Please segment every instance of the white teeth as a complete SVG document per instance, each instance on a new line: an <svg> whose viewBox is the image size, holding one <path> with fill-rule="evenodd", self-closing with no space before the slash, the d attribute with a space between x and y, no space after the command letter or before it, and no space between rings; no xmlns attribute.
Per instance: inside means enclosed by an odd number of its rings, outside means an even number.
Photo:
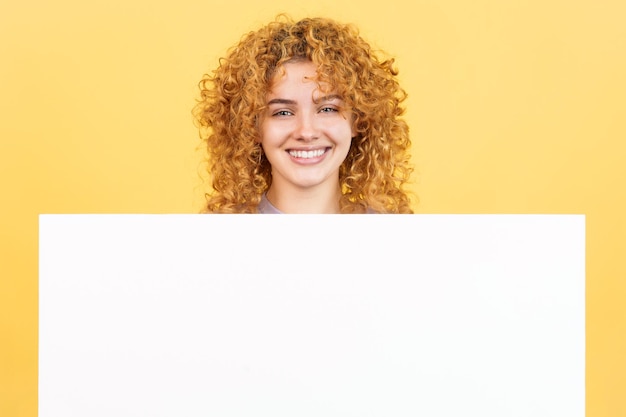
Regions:
<svg viewBox="0 0 626 417"><path fill-rule="evenodd" d="M301 158L305 159L318 157L324 154L326 150L324 149L316 149L318 150L304 151L294 150L290 150L289 153L292 157Z"/></svg>

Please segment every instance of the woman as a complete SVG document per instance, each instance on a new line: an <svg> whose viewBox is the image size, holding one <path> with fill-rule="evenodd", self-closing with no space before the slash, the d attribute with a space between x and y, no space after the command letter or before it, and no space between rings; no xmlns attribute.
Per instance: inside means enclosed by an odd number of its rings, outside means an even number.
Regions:
<svg viewBox="0 0 626 417"><path fill-rule="evenodd" d="M411 213L410 202L404 187L410 176L408 126L402 118L406 93L399 86L392 60L380 60L354 27L323 18L308 18L295 22L281 15L277 20L247 35L222 58L218 67L211 75L205 75L200 83L201 97L194 110L202 139L206 141L213 192L207 194L207 212L216 213Z"/></svg>

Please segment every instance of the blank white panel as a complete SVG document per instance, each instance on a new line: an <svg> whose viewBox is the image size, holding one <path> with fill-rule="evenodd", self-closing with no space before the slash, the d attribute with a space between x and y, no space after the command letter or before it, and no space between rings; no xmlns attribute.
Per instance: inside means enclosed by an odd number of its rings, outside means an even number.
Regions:
<svg viewBox="0 0 626 417"><path fill-rule="evenodd" d="M585 218L578 215L293 215L41 215L40 226L39 416L290 416L535 416L585 416Z"/></svg>

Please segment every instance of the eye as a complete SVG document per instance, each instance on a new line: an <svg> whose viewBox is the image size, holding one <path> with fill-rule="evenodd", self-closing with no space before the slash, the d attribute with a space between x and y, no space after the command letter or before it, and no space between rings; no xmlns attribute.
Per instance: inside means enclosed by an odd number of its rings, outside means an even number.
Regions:
<svg viewBox="0 0 626 417"><path fill-rule="evenodd" d="M293 115L293 113L287 110L280 110L273 113L272 116L288 116Z"/></svg>
<svg viewBox="0 0 626 417"><path fill-rule="evenodd" d="M337 108L328 106L324 106L326 107L322 107L320 110L321 113L327 113L336 112L340 111Z"/></svg>

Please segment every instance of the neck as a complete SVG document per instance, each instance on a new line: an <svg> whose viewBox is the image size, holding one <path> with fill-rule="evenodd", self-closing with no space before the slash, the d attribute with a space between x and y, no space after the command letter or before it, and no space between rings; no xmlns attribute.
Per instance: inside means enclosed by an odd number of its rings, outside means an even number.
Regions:
<svg viewBox="0 0 626 417"><path fill-rule="evenodd" d="M340 213L340 207L339 203L341 196L341 190L338 183L323 187L321 186L312 190L308 189L289 188L279 187L272 184L267 192L267 198L277 209L284 213L295 214L336 214Z"/></svg>

